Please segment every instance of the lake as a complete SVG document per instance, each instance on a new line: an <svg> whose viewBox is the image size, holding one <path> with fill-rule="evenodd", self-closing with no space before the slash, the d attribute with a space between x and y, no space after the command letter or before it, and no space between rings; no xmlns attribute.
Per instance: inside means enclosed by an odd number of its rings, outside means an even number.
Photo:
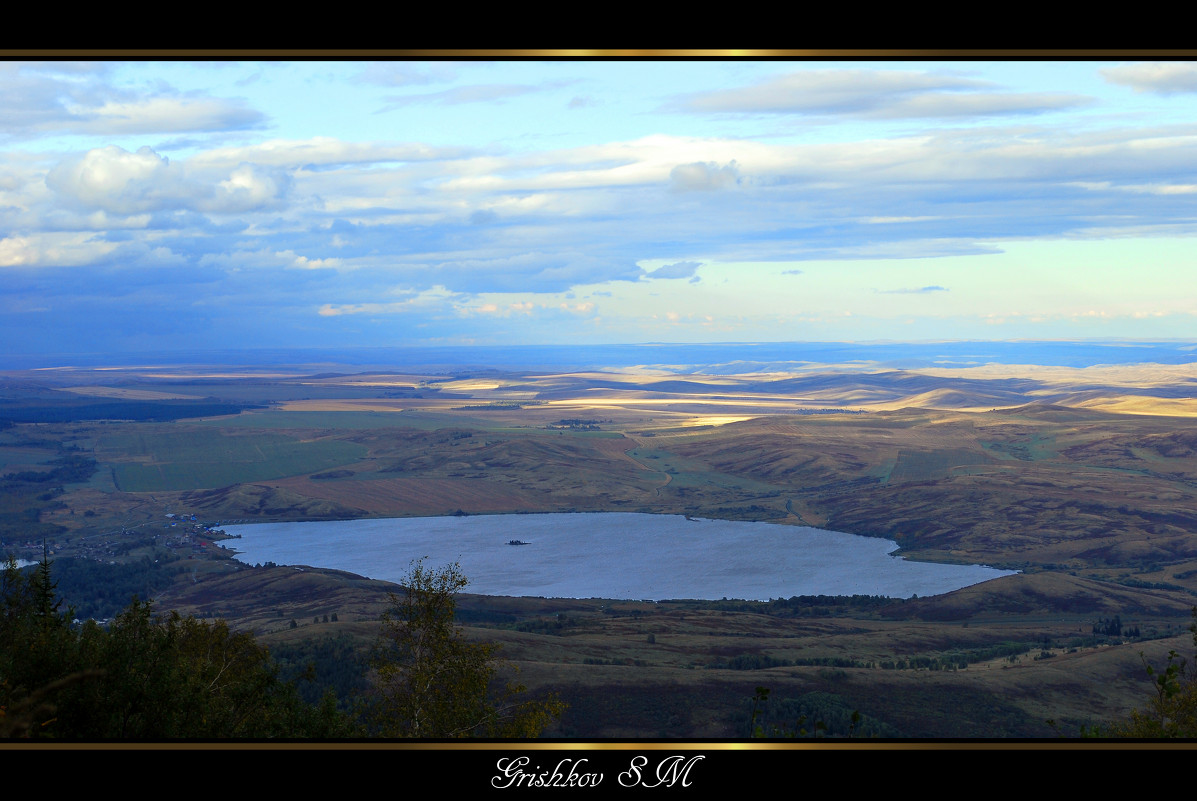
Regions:
<svg viewBox="0 0 1197 801"><path fill-rule="evenodd" d="M767 600L802 595L880 595L902 598L940 594L1014 573L978 565L965 566L915 562L889 555L899 547L894 541L810 528L755 522L738 522L636 513L574 513L489 515L233 525L223 527L228 534L241 534L241 540L224 542L247 564L305 565L343 570L375 579L399 582L415 559L423 559L429 568L457 561L470 582L466 592L490 595L661 600L670 598Z"/></svg>

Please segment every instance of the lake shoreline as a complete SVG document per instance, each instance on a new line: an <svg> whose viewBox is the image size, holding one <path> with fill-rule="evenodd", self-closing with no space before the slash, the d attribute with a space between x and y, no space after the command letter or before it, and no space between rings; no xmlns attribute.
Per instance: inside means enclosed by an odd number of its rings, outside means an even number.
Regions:
<svg viewBox="0 0 1197 801"><path fill-rule="evenodd" d="M290 523L264 523L224 526L227 534L241 536L236 549L238 560L247 563L302 564L345 571L380 580L399 582L416 559L432 565L457 562L471 582L466 592L495 596L661 600L668 598L767 600L804 595L878 595L897 598L937 595L1017 572L981 566L911 561L893 553L899 546L892 540L796 526L705 519L690 516L616 512L589 512L386 518Z"/></svg>

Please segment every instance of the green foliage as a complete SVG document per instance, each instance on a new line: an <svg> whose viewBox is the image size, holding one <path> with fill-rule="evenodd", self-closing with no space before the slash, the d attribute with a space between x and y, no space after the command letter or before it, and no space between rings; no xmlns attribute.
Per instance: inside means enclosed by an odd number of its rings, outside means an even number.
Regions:
<svg viewBox="0 0 1197 801"><path fill-rule="evenodd" d="M747 733L751 738L782 739L856 737L898 737L899 732L884 722L868 717L853 709L837 695L821 692L807 693L796 698L782 698L770 702L770 688L757 686L752 700Z"/></svg>
<svg viewBox="0 0 1197 801"><path fill-rule="evenodd" d="M92 622L73 628L69 614L60 611L46 558L35 573L22 572L10 559L0 581L0 736L80 740L200 738L301 738L345 736L354 732L330 702L315 708L301 701L292 684L281 681L269 653L248 634L231 632L223 621L209 623L176 614L155 617L150 604L134 600L107 630Z"/></svg>
<svg viewBox="0 0 1197 801"><path fill-rule="evenodd" d="M522 699L525 687L500 680L498 673L505 665L497 659L498 644L469 642L455 622L456 596L468 583L456 563L438 570L426 569L420 561L414 562L401 594L391 596L391 607L382 617L382 628L373 659L376 687L367 712L372 731L382 737L447 739L477 736L515 738L537 737L565 708L556 698L536 701Z"/></svg>
<svg viewBox="0 0 1197 801"><path fill-rule="evenodd" d="M149 597L171 585L177 568L169 565L171 558L163 554L159 560L144 557L127 563L109 564L90 559L64 558L55 560L54 569L59 593L73 606L77 617L103 619L114 618L123 610L133 596Z"/></svg>
<svg viewBox="0 0 1197 801"><path fill-rule="evenodd" d="M339 708L346 713L351 712L351 699L364 693L370 686L366 676L369 658L353 637L343 634L335 636L327 635L272 646L271 655L279 666L280 677L287 681L293 681L301 698L310 704L317 705L330 690Z"/></svg>
<svg viewBox="0 0 1197 801"><path fill-rule="evenodd" d="M79 483L87 480L93 475L97 468L97 464L94 459L74 454L67 454L48 463L56 466L47 472L34 471L24 471L4 474L0 480L7 482L21 482L47 484L51 483L58 484Z"/></svg>

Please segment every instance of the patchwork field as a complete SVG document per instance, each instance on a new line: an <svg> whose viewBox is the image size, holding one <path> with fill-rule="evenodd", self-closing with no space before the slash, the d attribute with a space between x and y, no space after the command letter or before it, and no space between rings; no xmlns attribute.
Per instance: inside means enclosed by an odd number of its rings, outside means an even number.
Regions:
<svg viewBox="0 0 1197 801"><path fill-rule="evenodd" d="M93 450L96 456L111 467L116 488L128 492L150 492L219 487L314 472L352 463L365 455L366 449L354 443L331 439L301 439L280 434L264 433L232 435L182 426L169 429L143 427L102 437Z"/></svg>

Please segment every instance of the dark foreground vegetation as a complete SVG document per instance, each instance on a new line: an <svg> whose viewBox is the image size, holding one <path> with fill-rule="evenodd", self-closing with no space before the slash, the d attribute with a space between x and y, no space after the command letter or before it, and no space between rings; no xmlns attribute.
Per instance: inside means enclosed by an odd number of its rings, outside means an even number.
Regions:
<svg viewBox="0 0 1197 801"><path fill-rule="evenodd" d="M357 691L355 698L338 700L334 692L326 692L316 701L302 697L295 680L282 678L280 666L250 634L233 632L223 620L209 622L171 612L157 615L151 604L135 599L105 627L92 620L79 624L57 593L49 559L44 559L35 569L22 571L11 559L0 576L0 737L81 741L251 738L256 739L324 739L375 736L391 738L536 737L564 708L556 698L534 701L524 698L524 687L500 680L496 645L465 642L454 621L455 595L465 582L455 567L430 571L416 564L407 585L393 598L370 661L371 673L347 680Z"/></svg>

